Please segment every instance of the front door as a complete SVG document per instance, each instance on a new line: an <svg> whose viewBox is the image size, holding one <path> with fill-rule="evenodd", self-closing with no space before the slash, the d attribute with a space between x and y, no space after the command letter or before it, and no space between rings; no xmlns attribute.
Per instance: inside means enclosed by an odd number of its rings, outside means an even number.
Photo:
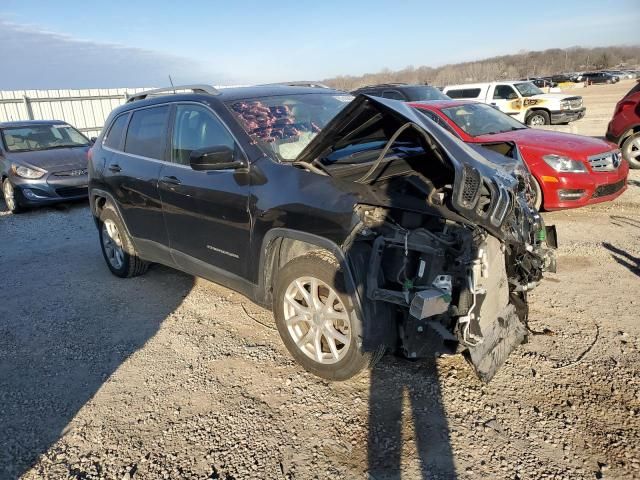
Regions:
<svg viewBox="0 0 640 480"><path fill-rule="evenodd" d="M164 164L160 172L159 187L170 247L176 263L188 271L208 277L206 272L209 267L242 277L246 275L245 266L251 260L247 257L250 232L250 216L248 210L248 173L230 170L195 171L189 165L190 154L194 150L223 145L238 150L236 142L226 127L212 111L202 105L186 103L176 105L173 117L170 153L170 162Z"/></svg>
<svg viewBox="0 0 640 480"><path fill-rule="evenodd" d="M520 115L523 111L523 107L522 100L512 85L503 84L501 85L496 85L494 91L491 104L496 106L504 113L514 116L519 119L518 115Z"/></svg>

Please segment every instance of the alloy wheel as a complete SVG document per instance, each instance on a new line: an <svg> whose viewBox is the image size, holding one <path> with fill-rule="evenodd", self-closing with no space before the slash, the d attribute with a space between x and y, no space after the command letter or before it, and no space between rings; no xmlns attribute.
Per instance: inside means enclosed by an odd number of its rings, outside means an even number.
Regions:
<svg viewBox="0 0 640 480"><path fill-rule="evenodd" d="M530 120L530 125L535 126L540 126L545 125L545 119L540 115L533 115Z"/></svg>
<svg viewBox="0 0 640 480"><path fill-rule="evenodd" d="M5 203L9 211L14 211L16 206L15 199L15 193L12 184L6 179L3 185L3 191Z"/></svg>
<svg viewBox="0 0 640 480"><path fill-rule="evenodd" d="M297 348L312 360L321 364L335 364L345 357L351 345L352 330L349 314L342 301L335 291L323 281L311 276L296 278L286 289L283 302L285 322L289 333Z"/></svg>
<svg viewBox="0 0 640 480"><path fill-rule="evenodd" d="M117 226L113 220L108 219L103 222L101 232L104 250L108 261L112 267L118 270L121 269L124 263L124 251L122 247L122 240Z"/></svg>
<svg viewBox="0 0 640 480"><path fill-rule="evenodd" d="M640 162L640 136L636 136L636 138L632 139L625 147L624 155L627 159L631 159L636 162Z"/></svg>

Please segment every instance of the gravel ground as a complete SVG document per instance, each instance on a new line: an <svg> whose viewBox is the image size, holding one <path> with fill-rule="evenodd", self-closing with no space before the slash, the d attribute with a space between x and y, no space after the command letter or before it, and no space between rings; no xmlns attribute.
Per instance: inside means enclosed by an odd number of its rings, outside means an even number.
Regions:
<svg viewBox="0 0 640 480"><path fill-rule="evenodd" d="M290 358L275 331L271 314L228 289L155 265L145 276L122 281L109 274L99 250L97 234L85 203L43 209L16 216L0 213L0 377L0 478L227 479L393 479L436 478L546 479L640 478L640 325L638 321L640 264L640 171L630 177L629 190L616 202L585 209L545 214L546 222L557 224L560 240L558 274L550 276L531 296L531 328L538 333L517 350L489 385L482 385L458 355L414 363L386 356L376 369L348 382L328 383L304 372ZM593 86L586 90L588 128L600 121L600 135L613 107Z"/></svg>

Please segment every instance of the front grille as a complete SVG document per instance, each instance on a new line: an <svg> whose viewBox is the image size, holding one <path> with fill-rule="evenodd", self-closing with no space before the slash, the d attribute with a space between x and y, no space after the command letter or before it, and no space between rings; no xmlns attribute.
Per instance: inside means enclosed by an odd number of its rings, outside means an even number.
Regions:
<svg viewBox="0 0 640 480"><path fill-rule="evenodd" d="M619 166L621 162L621 155L619 151L615 151L594 155L589 157L588 160L593 171L612 171L616 170Z"/></svg>
<svg viewBox="0 0 640 480"><path fill-rule="evenodd" d="M79 196L88 195L88 187L62 187L55 190L57 194L62 197L74 197Z"/></svg>
<svg viewBox="0 0 640 480"><path fill-rule="evenodd" d="M54 176L61 177L72 177L86 175L87 173L87 169L73 169L75 170L71 170L58 172L53 173Z"/></svg>
<svg viewBox="0 0 640 480"><path fill-rule="evenodd" d="M592 196L592 198L597 198L605 196L611 195L621 190L625 186L625 182L626 181L622 180L613 184L604 185L597 187Z"/></svg>
<svg viewBox="0 0 640 480"><path fill-rule="evenodd" d="M473 206L475 200L480 186L480 174L476 170L466 165L464 167L464 179L462 195L461 202L465 207L469 207Z"/></svg>

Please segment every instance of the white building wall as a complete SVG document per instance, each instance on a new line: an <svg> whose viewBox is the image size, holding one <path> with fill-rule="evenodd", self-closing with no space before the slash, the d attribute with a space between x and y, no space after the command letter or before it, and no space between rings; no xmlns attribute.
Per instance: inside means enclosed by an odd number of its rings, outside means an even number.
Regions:
<svg viewBox="0 0 640 480"><path fill-rule="evenodd" d="M32 90L0 91L0 122L22 120L62 120L72 125L90 137L98 135L109 113L115 108L125 103L127 94L133 94L150 88L118 88L116 89L50 90Z"/></svg>

